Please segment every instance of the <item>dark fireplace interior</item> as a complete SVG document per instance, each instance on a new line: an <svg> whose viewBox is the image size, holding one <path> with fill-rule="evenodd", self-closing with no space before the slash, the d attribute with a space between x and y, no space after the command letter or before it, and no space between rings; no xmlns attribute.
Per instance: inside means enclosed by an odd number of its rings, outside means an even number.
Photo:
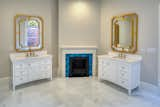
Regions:
<svg viewBox="0 0 160 107"><path fill-rule="evenodd" d="M87 57L74 57L70 58L70 68L69 77L88 77L89 75L89 58Z"/></svg>

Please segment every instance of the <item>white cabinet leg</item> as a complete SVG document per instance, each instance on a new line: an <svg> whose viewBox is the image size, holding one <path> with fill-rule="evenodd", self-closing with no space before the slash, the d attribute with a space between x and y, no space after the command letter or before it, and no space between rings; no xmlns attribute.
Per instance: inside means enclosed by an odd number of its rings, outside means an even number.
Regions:
<svg viewBox="0 0 160 107"><path fill-rule="evenodd" d="M15 91L15 85L13 85L12 88L13 91Z"/></svg>
<svg viewBox="0 0 160 107"><path fill-rule="evenodd" d="M52 75L49 79L51 81L53 79Z"/></svg>
<svg viewBox="0 0 160 107"><path fill-rule="evenodd" d="M52 80L52 77L49 79Z"/></svg>
<svg viewBox="0 0 160 107"><path fill-rule="evenodd" d="M132 92L132 90L130 88L128 91L128 95L130 96Z"/></svg>

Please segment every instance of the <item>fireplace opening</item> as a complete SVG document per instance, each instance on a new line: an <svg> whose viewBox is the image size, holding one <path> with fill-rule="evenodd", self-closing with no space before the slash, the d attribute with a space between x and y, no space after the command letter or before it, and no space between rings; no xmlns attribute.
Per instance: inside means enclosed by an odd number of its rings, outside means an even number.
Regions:
<svg viewBox="0 0 160 107"><path fill-rule="evenodd" d="M88 77L89 75L89 58L87 57L71 57L70 60L70 68L69 77Z"/></svg>

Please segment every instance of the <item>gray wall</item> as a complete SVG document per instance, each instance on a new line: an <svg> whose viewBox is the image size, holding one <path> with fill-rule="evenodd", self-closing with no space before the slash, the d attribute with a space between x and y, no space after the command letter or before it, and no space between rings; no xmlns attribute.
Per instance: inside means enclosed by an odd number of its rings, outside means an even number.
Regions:
<svg viewBox="0 0 160 107"><path fill-rule="evenodd" d="M142 55L143 57L142 68L141 77L142 81L148 82L153 84L157 84L158 83L157 79L158 81L158 0L102 0L101 5L101 40L100 49L105 53L107 49L107 51L111 50L110 39L111 41L111 20L113 16L120 15L126 13L136 12L138 14L139 18L139 27L138 38L139 36L138 43L138 53Z"/></svg>
<svg viewBox="0 0 160 107"><path fill-rule="evenodd" d="M100 32L100 4L99 0L59 0L59 45L98 45Z"/></svg>
<svg viewBox="0 0 160 107"><path fill-rule="evenodd" d="M98 0L59 0L59 47L63 46L64 45L71 45L76 46L80 45L97 46L99 45L100 27L100 1ZM59 57L59 71L61 71L61 57ZM59 55L61 54L61 50L59 50ZM61 72L60 73L61 75Z"/></svg>
<svg viewBox="0 0 160 107"><path fill-rule="evenodd" d="M159 36L159 46L158 44L159 48L158 47L159 51L158 52L160 53L160 0L159 2L159 7L158 12L159 12L158 16L159 14L158 19L159 23L158 21L159 27L158 25L159 30L158 28L159 33L158 31L159 35L158 38ZM159 55L158 61L158 65L159 77L158 75L159 79L158 78L159 81L159 87L160 85L160 54L157 55Z"/></svg>
<svg viewBox="0 0 160 107"><path fill-rule="evenodd" d="M14 48L14 24L13 19L16 14L21 14L36 15L41 16L44 20L44 27L45 45L45 49L51 54L53 54L54 58L54 67L57 67L58 64L57 63L58 37L58 9L58 5L57 0L0 0L0 77L5 77L9 76L10 72L10 64L9 55L10 53L15 51Z"/></svg>

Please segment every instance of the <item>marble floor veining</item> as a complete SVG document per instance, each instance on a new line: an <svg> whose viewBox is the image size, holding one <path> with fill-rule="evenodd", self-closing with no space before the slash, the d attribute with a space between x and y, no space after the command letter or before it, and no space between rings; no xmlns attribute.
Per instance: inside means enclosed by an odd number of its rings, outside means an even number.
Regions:
<svg viewBox="0 0 160 107"><path fill-rule="evenodd" d="M126 91L123 89L119 87L112 84L97 80L96 78L57 78L51 81L38 81L33 83L20 86L15 92L10 91L8 87L8 82L4 81L0 82L0 107L160 107L160 92L151 92L146 90L142 87L134 91L132 96L128 96Z"/></svg>

